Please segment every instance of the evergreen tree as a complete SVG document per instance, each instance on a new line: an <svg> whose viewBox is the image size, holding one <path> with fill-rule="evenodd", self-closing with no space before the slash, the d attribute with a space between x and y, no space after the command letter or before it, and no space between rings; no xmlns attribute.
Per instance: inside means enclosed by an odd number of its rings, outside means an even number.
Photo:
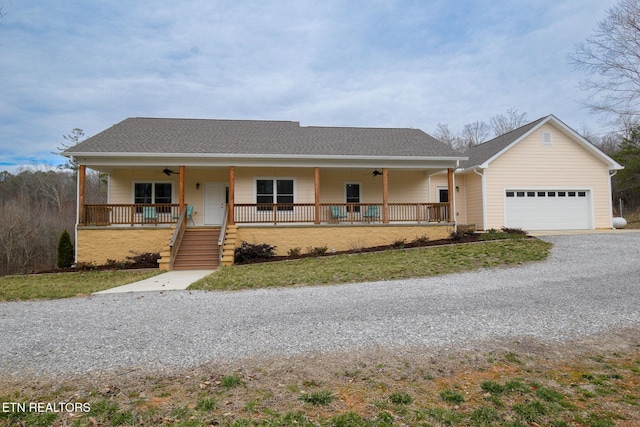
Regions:
<svg viewBox="0 0 640 427"><path fill-rule="evenodd" d="M69 233L65 229L60 238L58 245L58 251L57 264L58 268L66 268L71 266L74 262L74 249Z"/></svg>

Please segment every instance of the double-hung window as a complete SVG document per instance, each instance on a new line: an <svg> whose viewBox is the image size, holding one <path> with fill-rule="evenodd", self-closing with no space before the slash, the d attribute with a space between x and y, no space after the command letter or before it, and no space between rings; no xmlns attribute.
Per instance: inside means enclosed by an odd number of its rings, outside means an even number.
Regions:
<svg viewBox="0 0 640 427"><path fill-rule="evenodd" d="M170 205L172 202L172 183L168 182L136 182L134 185L134 204L163 204ZM170 206L166 206L158 209L159 212L165 211L170 212ZM141 208L136 211L142 212Z"/></svg>
<svg viewBox="0 0 640 427"><path fill-rule="evenodd" d="M256 201L258 210L271 210L274 203L278 204L277 209L281 211L289 211L293 210L294 196L294 179L256 179Z"/></svg>

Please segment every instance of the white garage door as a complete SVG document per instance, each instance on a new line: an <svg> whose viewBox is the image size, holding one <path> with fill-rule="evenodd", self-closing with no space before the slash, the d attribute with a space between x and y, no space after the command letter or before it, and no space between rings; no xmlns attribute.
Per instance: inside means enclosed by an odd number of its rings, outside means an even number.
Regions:
<svg viewBox="0 0 640 427"><path fill-rule="evenodd" d="M509 227L517 227L526 230L590 229L591 229L591 199L589 191L581 190L521 190L515 189L505 191L505 224Z"/></svg>

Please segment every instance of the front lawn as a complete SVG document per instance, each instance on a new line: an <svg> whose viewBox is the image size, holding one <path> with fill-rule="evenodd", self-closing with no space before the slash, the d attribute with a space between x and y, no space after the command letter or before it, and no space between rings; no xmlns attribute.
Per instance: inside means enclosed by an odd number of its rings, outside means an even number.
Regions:
<svg viewBox="0 0 640 427"><path fill-rule="evenodd" d="M534 239L511 239L470 244L442 246L404 250L393 250L382 252L312 258L225 267L191 285L188 289L197 290L233 290L277 287L319 285L399 279L440 275L505 265L514 265L546 259L552 246L550 243Z"/></svg>
<svg viewBox="0 0 640 427"><path fill-rule="evenodd" d="M148 278L158 274L160 270L119 270L115 271L85 271L70 273L57 273L0 277L0 301L42 299L55 299L86 295Z"/></svg>

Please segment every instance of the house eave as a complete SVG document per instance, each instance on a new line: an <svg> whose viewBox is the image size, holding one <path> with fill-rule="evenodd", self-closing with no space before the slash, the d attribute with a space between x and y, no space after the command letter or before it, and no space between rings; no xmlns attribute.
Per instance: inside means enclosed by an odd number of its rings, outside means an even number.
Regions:
<svg viewBox="0 0 640 427"><path fill-rule="evenodd" d="M65 156L72 157L81 164L91 167L161 166L174 165L195 166L199 167L226 166L309 167L317 166L324 167L381 167L398 168L445 168L456 167L458 162L467 159L466 157L414 156L379 156L347 155L309 155L287 154L268 155L260 154L242 154L178 153L99 153L65 152Z"/></svg>

